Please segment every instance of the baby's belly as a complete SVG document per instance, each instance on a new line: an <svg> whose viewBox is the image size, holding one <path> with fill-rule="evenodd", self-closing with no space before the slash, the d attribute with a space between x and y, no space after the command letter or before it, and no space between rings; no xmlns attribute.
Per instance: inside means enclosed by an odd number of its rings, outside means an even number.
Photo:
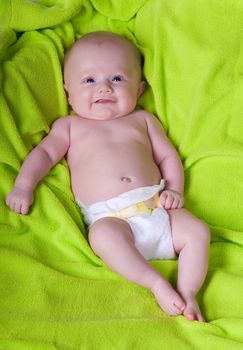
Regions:
<svg viewBox="0 0 243 350"><path fill-rule="evenodd" d="M114 197L122 193L126 192L135 188L157 184L160 182L161 176L159 169L151 156L142 155L141 160L137 158L133 160L119 159L119 155L115 160L101 159L95 159L95 161L84 164L80 163L80 166L70 167L72 188L73 193L76 199L78 198L84 205L89 205L102 200L106 200Z"/></svg>

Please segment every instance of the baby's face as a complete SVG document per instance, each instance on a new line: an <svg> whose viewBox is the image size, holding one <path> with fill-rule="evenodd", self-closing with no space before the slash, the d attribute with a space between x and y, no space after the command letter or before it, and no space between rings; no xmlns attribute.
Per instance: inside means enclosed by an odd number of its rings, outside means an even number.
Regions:
<svg viewBox="0 0 243 350"><path fill-rule="evenodd" d="M87 40L75 46L68 57L64 70L64 74L65 88L68 94L69 102L73 109L78 115L88 119L103 120L110 120L124 116L132 112L136 105L138 97L143 93L145 83L141 81L141 69L139 59L129 45L111 39L105 41L95 40Z"/></svg>

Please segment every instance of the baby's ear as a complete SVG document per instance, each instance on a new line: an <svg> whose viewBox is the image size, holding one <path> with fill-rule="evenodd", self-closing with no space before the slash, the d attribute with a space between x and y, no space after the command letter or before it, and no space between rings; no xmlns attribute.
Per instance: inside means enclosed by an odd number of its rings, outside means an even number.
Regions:
<svg viewBox="0 0 243 350"><path fill-rule="evenodd" d="M138 97L140 97L142 95L146 88L146 82L145 81L141 81L139 84L138 91Z"/></svg>

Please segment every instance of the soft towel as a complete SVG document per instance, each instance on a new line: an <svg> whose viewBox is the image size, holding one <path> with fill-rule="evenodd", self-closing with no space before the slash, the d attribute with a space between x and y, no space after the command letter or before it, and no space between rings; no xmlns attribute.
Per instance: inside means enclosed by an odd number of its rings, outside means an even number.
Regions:
<svg viewBox="0 0 243 350"><path fill-rule="evenodd" d="M134 0L130 1L72 0L2 0L0 7L0 203L0 348L6 350L135 349L139 350L176 349L241 349L243 341L243 299L241 295L243 287L243 222L242 218L243 200L243 55L242 42L243 2L239 0ZM210 261L207 279L198 296L200 306L207 323L191 322L182 317L168 317L159 307L151 293L110 271L92 251L87 241L87 231L70 189L69 175L65 160L56 165L41 182L35 192L35 201L29 214L25 216L14 213L5 205L5 197L10 190L22 162L28 153L48 131L52 121L69 113L62 81L62 63L65 50L82 34L98 30L109 30L125 36L138 45L145 58L144 73L149 87L139 102L140 106L157 115L183 160L186 180L185 207L210 225L211 233ZM177 261L152 261L152 265L174 285L176 281Z"/></svg>

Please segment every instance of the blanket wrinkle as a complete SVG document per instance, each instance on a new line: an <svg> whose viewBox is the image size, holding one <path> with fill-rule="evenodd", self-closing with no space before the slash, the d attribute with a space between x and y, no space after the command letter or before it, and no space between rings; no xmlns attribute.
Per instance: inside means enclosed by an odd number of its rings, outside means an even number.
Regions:
<svg viewBox="0 0 243 350"><path fill-rule="evenodd" d="M90 0L12 0L0 2L0 241L0 349L9 350L103 350L115 349L154 350L161 349L234 350L242 348L243 272L243 201L243 125L242 121L243 101L243 47L242 32L243 2L234 0L152 0L110 1ZM139 100L140 106L157 115L182 158L185 171L185 207L210 225L211 239L209 269L206 281L198 296L198 300L207 323L191 322L182 317L168 317L159 307L150 291L127 281L108 269L89 246L87 229L71 192L69 174L65 160L56 165L40 183L35 192L35 201L28 216L12 213L4 201L26 155L48 132L54 120L68 114L68 105L63 87L62 68L64 53L75 40L85 33L98 30L112 31L128 37L139 47L145 58L144 74L148 84L147 90ZM175 286L177 275L177 261L150 261L151 265Z"/></svg>

